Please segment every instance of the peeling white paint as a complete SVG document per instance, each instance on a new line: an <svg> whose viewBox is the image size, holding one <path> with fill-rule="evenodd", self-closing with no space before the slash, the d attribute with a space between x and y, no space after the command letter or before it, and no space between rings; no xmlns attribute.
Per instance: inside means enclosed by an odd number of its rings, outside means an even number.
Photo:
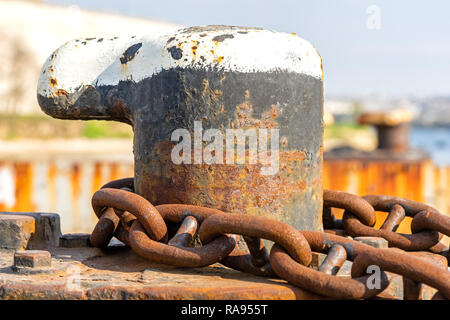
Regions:
<svg viewBox="0 0 450 320"><path fill-rule="evenodd" d="M42 67L38 85L38 94L52 98L59 89L72 93L84 85L116 85L123 80L139 81L148 78L162 70L177 67L189 67L197 69L220 69L227 71L247 73L281 71L303 74L318 78L322 77L322 62L317 50L307 41L295 35L259 29L235 28L202 31L182 29L173 34L156 33L148 35L132 37L81 39L70 41L55 51ZM125 64L121 63L120 58L127 48L138 43L143 43L133 58ZM215 41L214 37L228 35L223 41Z"/></svg>

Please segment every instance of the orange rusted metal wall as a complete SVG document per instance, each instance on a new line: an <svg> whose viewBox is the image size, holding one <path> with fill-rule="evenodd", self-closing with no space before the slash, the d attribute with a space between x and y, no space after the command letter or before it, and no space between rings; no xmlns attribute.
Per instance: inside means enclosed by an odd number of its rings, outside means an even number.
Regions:
<svg viewBox="0 0 450 320"><path fill-rule="evenodd" d="M368 162L357 160L350 160L345 159L341 160L324 160L324 173L323 178L324 184L324 188L329 189L345 191L359 195L376 194L383 194L401 197L423 202L434 200L432 195L427 195L427 188L433 188L434 186L428 184L433 177L435 169L431 161L406 162L372 161Z"/></svg>
<svg viewBox="0 0 450 320"><path fill-rule="evenodd" d="M43 212L53 212L61 215L62 232L91 232L97 220L91 208L91 198L94 192L108 181L120 178L133 176L134 165L132 161L87 160L62 159L28 161L0 160L0 211L17 211L28 212L32 211Z"/></svg>
<svg viewBox="0 0 450 320"><path fill-rule="evenodd" d="M450 214L450 167L440 167L435 165L431 160L405 161L368 161L356 159L325 159L323 171L323 184L325 189L339 190L356 194L360 196L371 194L388 195L405 198L429 204L439 210L444 214ZM410 218L406 218L399 227L398 232L410 233ZM387 215L384 213L376 213L383 218L379 220L376 227L381 225ZM342 211L335 211L335 214L339 217Z"/></svg>

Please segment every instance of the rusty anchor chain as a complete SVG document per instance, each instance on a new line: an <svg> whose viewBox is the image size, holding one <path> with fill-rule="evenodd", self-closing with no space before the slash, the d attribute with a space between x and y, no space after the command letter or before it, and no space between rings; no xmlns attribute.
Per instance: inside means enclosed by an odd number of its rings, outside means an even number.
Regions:
<svg viewBox="0 0 450 320"><path fill-rule="evenodd" d="M441 239L443 234L450 237L450 217L443 215L433 207L414 201L396 197L377 195L369 195L362 197L343 192L327 190L324 193L324 227L327 229L344 229L347 234L351 236L368 236L381 237L388 241L389 247L394 247L409 251L413 251L428 250L437 245ZM412 217L411 228L412 234L405 234L396 232L397 228L406 216ZM376 222L376 216L375 211L387 212L388 216L381 227L378 229L373 228ZM331 207L345 209L342 221L337 220L331 213Z"/></svg>
<svg viewBox="0 0 450 320"><path fill-rule="evenodd" d="M396 273L414 281L427 284L439 290L434 298L450 298L450 273L402 250L426 250L444 252L445 248L438 242L443 234L450 235L450 219L429 206L409 200L384 196L373 196L359 197L345 192L324 190L324 229L343 229L352 236L375 236L385 238L393 249L378 249L332 232L300 231L285 223L263 217L226 213L217 209L181 204L166 204L154 206L144 198L134 193L133 178L126 178L107 183L92 197L92 206L99 220L90 237L90 244L96 247L106 247L113 236L131 247L133 251L142 257L154 262L183 267L200 267L218 263L237 270L261 276L279 277L298 287L329 298L340 299L366 299L375 297L388 287L390 281L385 271ZM401 234L394 232L406 215L413 217L411 226L412 235ZM379 266L380 270L378 287L368 286L371 275L366 272L371 265ZM310 267L313 252L328 254L317 271ZM335 275L346 260L353 261L350 278ZM385 211L390 213L380 230L373 228L377 218L375 211ZM332 215L331 207L345 209L343 220L338 220ZM269 254L262 239L274 242ZM240 237L244 240L247 250L239 246ZM194 239L200 241L202 245L194 245Z"/></svg>
<svg viewBox="0 0 450 320"><path fill-rule="evenodd" d="M337 236L330 238L322 233L318 232L303 232L314 251L328 253L327 259L331 254L331 258L324 261L317 271L295 261L286 251L282 246L275 244L272 248L270 255L270 260L272 267L278 276L297 286L324 296L337 299L365 299L373 297L383 291L389 285L389 281L385 273L381 272L380 286L377 288L370 288L366 285L369 277L368 275L349 278L334 276L325 270L338 268L345 260L344 256L338 257L333 257L335 251L340 250L341 254L353 258L356 256L352 247L360 245L355 241L347 242L344 238ZM366 250L372 250L368 245ZM319 243L316 242L319 238ZM338 244L345 244L343 246Z"/></svg>

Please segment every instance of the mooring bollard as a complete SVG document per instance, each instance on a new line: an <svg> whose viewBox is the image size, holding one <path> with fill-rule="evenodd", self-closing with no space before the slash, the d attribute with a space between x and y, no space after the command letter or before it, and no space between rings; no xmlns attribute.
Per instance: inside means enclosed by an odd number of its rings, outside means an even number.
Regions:
<svg viewBox="0 0 450 320"><path fill-rule="evenodd" d="M378 144L377 148L395 152L406 152L409 148L409 135L410 123L412 119L411 113L406 109L396 109L391 111L381 112L368 112L361 115L358 119L359 124L372 125L376 127L378 140Z"/></svg>
<svg viewBox="0 0 450 320"><path fill-rule="evenodd" d="M313 45L293 34L279 33L256 28L216 26L186 28L171 35L152 34L140 37L118 38L93 38L70 41L54 52L43 66L38 85L38 100L43 111L55 118L88 120L93 119L121 121L132 125L134 130L135 190L155 205L167 203L180 203L207 206L231 212L271 217L288 223L300 229L321 230L322 188L323 95L321 59Z"/></svg>

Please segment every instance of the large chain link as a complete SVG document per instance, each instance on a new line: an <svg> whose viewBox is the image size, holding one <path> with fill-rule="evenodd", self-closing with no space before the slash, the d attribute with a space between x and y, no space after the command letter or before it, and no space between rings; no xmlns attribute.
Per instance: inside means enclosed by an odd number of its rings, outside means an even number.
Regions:
<svg viewBox="0 0 450 320"><path fill-rule="evenodd" d="M369 195L361 197L344 192L326 190L324 193L324 227L327 229L344 229L347 234L353 237L358 236L368 236L381 237L388 241L389 247L394 247L409 251L429 250L438 244L441 239L443 234L450 237L450 217L444 215L434 208L430 206L414 201L396 197L379 195ZM397 228L406 216L412 217L411 228L412 234L404 234L396 232ZM374 211L380 211L389 213L382 226L378 229L373 228L376 222L377 217ZM342 221L337 220L331 212L331 207L345 209Z"/></svg>
<svg viewBox="0 0 450 320"><path fill-rule="evenodd" d="M324 229L341 229L341 231L300 231L285 223L263 217L227 213L211 208L180 204L168 204L153 206L148 200L134 193L133 177L110 182L95 193L92 199L92 206L99 220L90 237L91 244L96 247L106 247L113 236L130 246L139 256L154 262L183 267L203 267L219 262L228 267L260 276L277 276L301 288L326 297L341 299L365 299L374 297L387 288L390 280L384 271L400 274L412 280L430 285L440 291L435 296L450 299L450 273L434 265L407 253L403 250L428 250L444 254L449 251L439 241L443 234L450 236L450 218L439 213L436 209L414 201L386 196L372 196L360 197L345 192L324 190ZM373 236L385 238L390 246L401 249L378 249L333 233L348 234L352 236ZM369 287L366 271L369 265L377 265L381 268L380 285L376 288ZM395 230L406 215L413 217L411 226L412 235L395 233ZM346 260L353 260L351 278L334 276ZM326 253L327 257L318 270L311 269L312 252ZM377 221L376 211L390 212L388 217L380 229L373 228ZM334 207L344 209L343 221L336 219L330 210ZM269 254L262 239L274 242ZM247 251L238 245L241 235L246 243ZM201 245L193 245L196 235Z"/></svg>

